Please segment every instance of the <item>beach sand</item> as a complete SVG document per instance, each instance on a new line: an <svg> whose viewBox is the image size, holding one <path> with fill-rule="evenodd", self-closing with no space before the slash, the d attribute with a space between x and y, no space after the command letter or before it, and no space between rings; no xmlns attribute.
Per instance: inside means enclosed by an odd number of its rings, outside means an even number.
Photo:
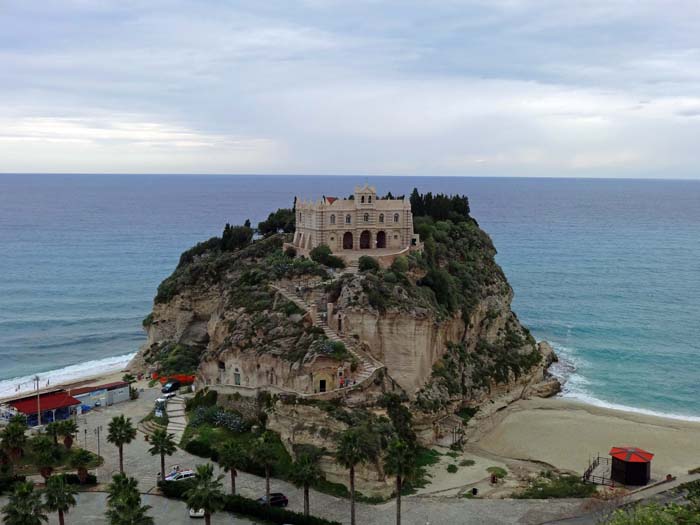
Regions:
<svg viewBox="0 0 700 525"><path fill-rule="evenodd" d="M655 454L652 464L652 478L659 480L670 474L677 476L687 474L689 469L700 467L700 423L651 416L598 407L559 398L521 400L482 422L488 427L475 443L482 450L501 457L537 461L580 474L586 469L590 458L600 455L605 457L612 446L637 446Z"/></svg>

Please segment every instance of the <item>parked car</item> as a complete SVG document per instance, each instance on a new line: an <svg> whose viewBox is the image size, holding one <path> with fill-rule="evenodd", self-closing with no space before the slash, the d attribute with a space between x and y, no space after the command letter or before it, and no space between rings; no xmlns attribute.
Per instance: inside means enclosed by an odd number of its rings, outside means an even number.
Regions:
<svg viewBox="0 0 700 525"><path fill-rule="evenodd" d="M183 471L176 472L165 477L166 481L181 481L194 478L196 477L196 472L192 470L181 470Z"/></svg>
<svg viewBox="0 0 700 525"><path fill-rule="evenodd" d="M205 517L205 513L204 509L189 509L189 517L192 518L203 518Z"/></svg>
<svg viewBox="0 0 700 525"><path fill-rule="evenodd" d="M176 380L170 380L162 387L161 391L163 394L174 393L175 393L180 389L181 385L180 381Z"/></svg>
<svg viewBox="0 0 700 525"><path fill-rule="evenodd" d="M284 494L280 493L270 493L270 505L274 507L287 507L288 503L288 498ZM258 503L263 505L267 504L267 499L265 495L257 500Z"/></svg>

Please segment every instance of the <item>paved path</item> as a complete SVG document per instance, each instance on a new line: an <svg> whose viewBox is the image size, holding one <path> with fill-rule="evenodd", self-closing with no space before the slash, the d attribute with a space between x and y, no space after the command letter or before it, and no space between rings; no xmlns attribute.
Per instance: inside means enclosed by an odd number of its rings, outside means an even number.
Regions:
<svg viewBox="0 0 700 525"><path fill-rule="evenodd" d="M581 500L538 501L518 500L474 500L463 498L412 496L402 499L404 523L410 525L496 525L524 524L533 525L559 518L580 514ZM93 451L97 451L97 437L95 429L101 426L100 439L100 450L105 460L104 465L96 470L100 483L108 483L118 470L117 448L106 442L107 425L113 416L123 413L135 424L148 414L160 394L158 389L154 388L143 391L139 399L96 410L81 418L78 439L80 446L84 446ZM159 467L159 458L151 456L148 451L149 445L143 433L139 432L136 439L125 447L125 471L139 481L140 491L153 494L156 486L156 478ZM310 502L312 513L349 524L349 501L311 490ZM395 521L395 501L377 505L357 504L358 525L393 525ZM256 499L265 493L265 479L246 473L240 473L236 483L240 495ZM272 490L285 493L290 499L289 510L303 511L303 492L286 481L272 479ZM181 518L177 517L184 507L178 502L155 503L148 502L158 509L164 504L168 519L157 519L156 523L190 523L189 518L183 513ZM177 453L166 459L166 466L178 464L185 468L204 463L205 459L193 456L178 448ZM92 514L84 519L67 521L67 523L93 523ZM226 487L230 491L229 476L225 475L223 480ZM86 494L80 497L91 498Z"/></svg>

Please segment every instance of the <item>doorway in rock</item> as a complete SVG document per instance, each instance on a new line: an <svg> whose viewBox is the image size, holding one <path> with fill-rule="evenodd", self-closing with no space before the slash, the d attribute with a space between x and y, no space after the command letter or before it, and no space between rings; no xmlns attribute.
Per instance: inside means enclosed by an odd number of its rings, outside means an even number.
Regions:
<svg viewBox="0 0 700 525"><path fill-rule="evenodd" d="M352 250L353 248L353 237L352 233L348 232L346 232L343 237L343 249L348 250Z"/></svg>
<svg viewBox="0 0 700 525"><path fill-rule="evenodd" d="M360 249L369 249L370 247L370 238L371 236L369 231L366 230L361 233L360 240Z"/></svg>
<svg viewBox="0 0 700 525"><path fill-rule="evenodd" d="M386 234L384 231L380 231L377 233L376 246L378 248L386 248Z"/></svg>
<svg viewBox="0 0 700 525"><path fill-rule="evenodd" d="M324 393L322 392L326 392L326 381L325 379L321 379L319 382L319 392Z"/></svg>

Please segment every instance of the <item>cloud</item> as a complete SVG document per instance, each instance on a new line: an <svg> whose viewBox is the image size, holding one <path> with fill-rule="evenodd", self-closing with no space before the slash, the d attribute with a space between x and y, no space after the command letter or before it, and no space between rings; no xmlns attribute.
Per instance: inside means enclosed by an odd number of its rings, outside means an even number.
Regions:
<svg viewBox="0 0 700 525"><path fill-rule="evenodd" d="M573 3L550 0L445 0L439 3L315 0L223 3L185 0L122 1L50 0L40 3L6 1L0 25L0 97L0 171L67 171L320 173L629 176L693 176L700 157L694 139L700 131L700 40L693 21L700 10L695 1L679 0L672 10L662 1L589 0Z"/></svg>

